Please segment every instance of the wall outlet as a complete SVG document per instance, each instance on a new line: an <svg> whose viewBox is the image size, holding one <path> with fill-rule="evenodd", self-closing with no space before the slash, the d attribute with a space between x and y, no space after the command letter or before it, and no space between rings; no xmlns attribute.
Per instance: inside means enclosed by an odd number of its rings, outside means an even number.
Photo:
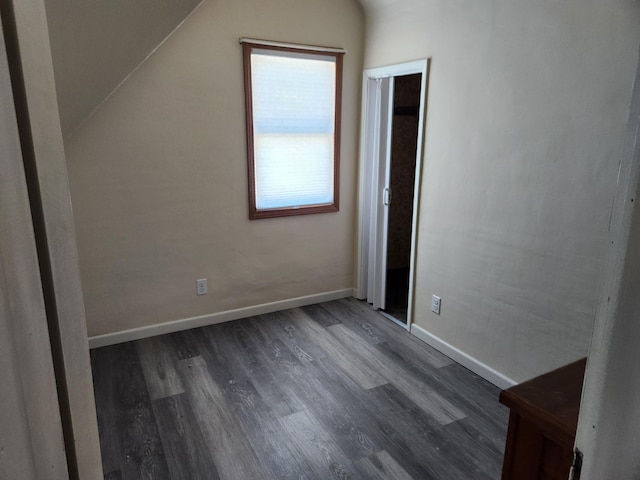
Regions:
<svg viewBox="0 0 640 480"><path fill-rule="evenodd" d="M197 290L197 295L203 295L207 294L207 279L198 279L196 280Z"/></svg>
<svg viewBox="0 0 640 480"><path fill-rule="evenodd" d="M436 314L440 315L441 299L441 298L433 294L432 299L432 312L436 313Z"/></svg>

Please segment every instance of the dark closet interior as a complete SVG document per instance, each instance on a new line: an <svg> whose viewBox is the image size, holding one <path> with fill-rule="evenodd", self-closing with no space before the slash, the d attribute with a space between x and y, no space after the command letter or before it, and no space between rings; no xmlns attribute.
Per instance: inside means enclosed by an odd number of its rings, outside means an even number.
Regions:
<svg viewBox="0 0 640 480"><path fill-rule="evenodd" d="M391 198L389 213L387 257L386 312L403 323L407 323L408 296L410 265L413 204L416 164L416 152L417 144L421 81L422 74L414 74L394 77L394 104L392 134L390 180Z"/></svg>

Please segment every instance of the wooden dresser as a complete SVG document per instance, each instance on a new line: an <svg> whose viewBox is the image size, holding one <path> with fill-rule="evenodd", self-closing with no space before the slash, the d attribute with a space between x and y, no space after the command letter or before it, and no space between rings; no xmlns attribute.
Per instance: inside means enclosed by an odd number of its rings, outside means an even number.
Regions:
<svg viewBox="0 0 640 480"><path fill-rule="evenodd" d="M540 376L501 392L499 401L511 409L502 475L502 480L567 480L573 457L573 452L586 360L586 358Z"/></svg>

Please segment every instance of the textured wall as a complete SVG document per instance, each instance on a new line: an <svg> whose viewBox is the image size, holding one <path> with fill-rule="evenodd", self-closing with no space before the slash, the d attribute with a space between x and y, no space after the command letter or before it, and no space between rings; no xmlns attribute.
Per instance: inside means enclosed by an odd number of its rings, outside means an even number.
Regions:
<svg viewBox="0 0 640 480"><path fill-rule="evenodd" d="M628 111L640 34L640 6L635 2L617 0L604 5L594 1L499 1L476 3L442 0L366 0L367 12L365 67L369 68L427 57L432 58L418 236L415 322L419 326L518 382L583 356L588 349L618 168L621 142ZM442 315L430 313L431 294L442 296Z"/></svg>
<svg viewBox="0 0 640 480"><path fill-rule="evenodd" d="M99 104L194 8L202 0L119 0L97 1L45 0L49 25L52 55L55 62L55 74L62 130L65 135L70 134Z"/></svg>
<svg viewBox="0 0 640 480"><path fill-rule="evenodd" d="M218 0L205 2L66 143L72 197L90 336L281 300L353 287L354 243L356 223L356 179L364 20L360 5L356 1L274 0ZM344 47L348 51L344 59L340 209L339 213L248 221L242 54L238 39L243 36L291 42ZM209 295L195 296L195 279L208 278Z"/></svg>

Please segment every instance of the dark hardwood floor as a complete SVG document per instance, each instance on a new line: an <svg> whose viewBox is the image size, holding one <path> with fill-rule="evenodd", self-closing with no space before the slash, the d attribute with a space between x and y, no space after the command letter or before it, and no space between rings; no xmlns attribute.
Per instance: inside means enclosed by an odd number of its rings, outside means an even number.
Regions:
<svg viewBox="0 0 640 480"><path fill-rule="evenodd" d="M498 402L498 389L398 327L357 300L345 299L92 350L91 354L105 479L185 479L257 480L264 479L412 479L473 480L499 479L509 411Z"/></svg>

